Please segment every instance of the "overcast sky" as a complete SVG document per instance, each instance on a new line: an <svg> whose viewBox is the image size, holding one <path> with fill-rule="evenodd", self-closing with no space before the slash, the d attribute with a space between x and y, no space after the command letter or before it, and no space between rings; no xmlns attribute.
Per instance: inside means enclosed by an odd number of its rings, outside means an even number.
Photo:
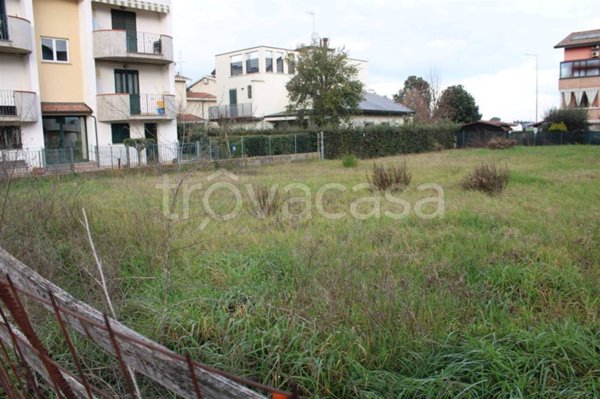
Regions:
<svg viewBox="0 0 600 399"><path fill-rule="evenodd" d="M596 0L344 0L305 1L301 0L260 1L248 0L173 0L173 16L176 58L183 61L177 67L184 75L196 79L214 70L214 54L261 45L291 48L310 41L312 30L312 17L306 11L315 11L316 30L321 37L329 37L333 47L345 47L351 57L368 60L369 76L367 87L382 95L390 97L399 90L409 75L427 76L430 70L436 71L443 87L460 83L474 96L484 119L499 117L506 121L535 119L535 58L524 54L533 53L539 56L539 119L548 108L559 105L558 84L559 64L562 59L562 50L552 48L572 31L600 28L600 1Z"/></svg>

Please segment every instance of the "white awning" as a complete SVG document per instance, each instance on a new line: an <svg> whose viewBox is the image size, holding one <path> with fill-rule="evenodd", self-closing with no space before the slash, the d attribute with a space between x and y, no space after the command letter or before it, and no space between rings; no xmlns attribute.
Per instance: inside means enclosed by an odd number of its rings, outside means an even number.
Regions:
<svg viewBox="0 0 600 399"><path fill-rule="evenodd" d="M170 5L160 4L155 2L138 0L91 0L94 2L120 6L137 9L146 10L168 14L170 11Z"/></svg>

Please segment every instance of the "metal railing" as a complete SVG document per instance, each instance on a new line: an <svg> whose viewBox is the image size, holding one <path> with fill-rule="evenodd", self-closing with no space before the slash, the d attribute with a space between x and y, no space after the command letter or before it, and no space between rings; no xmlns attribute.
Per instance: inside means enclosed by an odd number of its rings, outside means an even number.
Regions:
<svg viewBox="0 0 600 399"><path fill-rule="evenodd" d="M583 132L558 132L540 131L536 133L531 131L515 132L482 131L472 132L468 132L462 131L457 134L457 139L456 143L458 148L475 147L487 147L490 140L497 138L511 139L516 141L516 145L533 146L561 145L572 144L579 144L600 145L600 132L591 131Z"/></svg>
<svg viewBox="0 0 600 399"><path fill-rule="evenodd" d="M226 138L217 137L204 137L200 140L192 142L166 144L162 143L149 145L139 149L121 144L102 146L91 146L87 149L73 148L65 148L29 150L29 149L0 150L0 178L30 174L59 173L69 173L109 169L132 168L160 165L167 165L216 161L235 159L267 157L300 154L309 154L318 152L321 147L318 134L310 133L283 135L241 136Z"/></svg>
<svg viewBox="0 0 600 399"><path fill-rule="evenodd" d="M130 94L130 109L131 115L155 115L162 116L166 115L167 100L164 95L158 94Z"/></svg>
<svg viewBox="0 0 600 399"><path fill-rule="evenodd" d="M241 103L243 104L227 105L215 106L209 107L209 120L224 120L231 119L250 118L253 116L252 103Z"/></svg>
<svg viewBox="0 0 600 399"><path fill-rule="evenodd" d="M17 116L17 109L15 99L15 92L7 90L0 90L0 116Z"/></svg>
<svg viewBox="0 0 600 399"><path fill-rule="evenodd" d="M161 34L134 31L126 31L126 39L127 51L131 53L153 54L158 55L163 55L163 49Z"/></svg>

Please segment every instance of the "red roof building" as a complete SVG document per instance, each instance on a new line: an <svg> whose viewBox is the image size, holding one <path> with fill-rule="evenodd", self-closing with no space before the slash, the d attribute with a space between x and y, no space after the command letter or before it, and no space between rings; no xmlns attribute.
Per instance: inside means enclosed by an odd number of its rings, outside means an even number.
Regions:
<svg viewBox="0 0 600 399"><path fill-rule="evenodd" d="M564 48L564 60L561 64L560 69L559 89L561 96L561 104L563 108L571 108L580 107L588 109L588 120L592 129L600 129L600 29L585 31L573 32L555 46L555 48Z"/></svg>

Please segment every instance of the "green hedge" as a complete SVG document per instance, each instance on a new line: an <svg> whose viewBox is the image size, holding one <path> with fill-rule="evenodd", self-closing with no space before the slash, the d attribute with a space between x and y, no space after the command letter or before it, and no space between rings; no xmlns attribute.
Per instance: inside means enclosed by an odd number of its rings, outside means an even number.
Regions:
<svg viewBox="0 0 600 399"><path fill-rule="evenodd" d="M377 126L359 129L347 128L331 128L307 130L246 130L243 135L229 133L229 141L233 158L241 156L241 140L243 136L245 157L298 153L317 152L319 147L319 132L324 132L324 139L325 157L330 159L339 158L351 154L359 158L373 158L406 153L416 153L432 151L444 148L454 148L456 136L460 129L460 125L449 123L440 123L427 125L410 125L398 127L390 126ZM218 149L219 155L227 152L224 137L210 137L214 153ZM192 141L200 141L204 147L208 144L209 136L197 134L192 136Z"/></svg>
<svg viewBox="0 0 600 399"><path fill-rule="evenodd" d="M325 142L324 146L326 158L339 158L345 155L351 154L363 159L389 156L398 154L427 152L445 148L454 148L456 133L460 130L460 125L444 123L443 124L421 125L414 125L398 127L386 126L378 126L366 129L347 129L325 130Z"/></svg>

